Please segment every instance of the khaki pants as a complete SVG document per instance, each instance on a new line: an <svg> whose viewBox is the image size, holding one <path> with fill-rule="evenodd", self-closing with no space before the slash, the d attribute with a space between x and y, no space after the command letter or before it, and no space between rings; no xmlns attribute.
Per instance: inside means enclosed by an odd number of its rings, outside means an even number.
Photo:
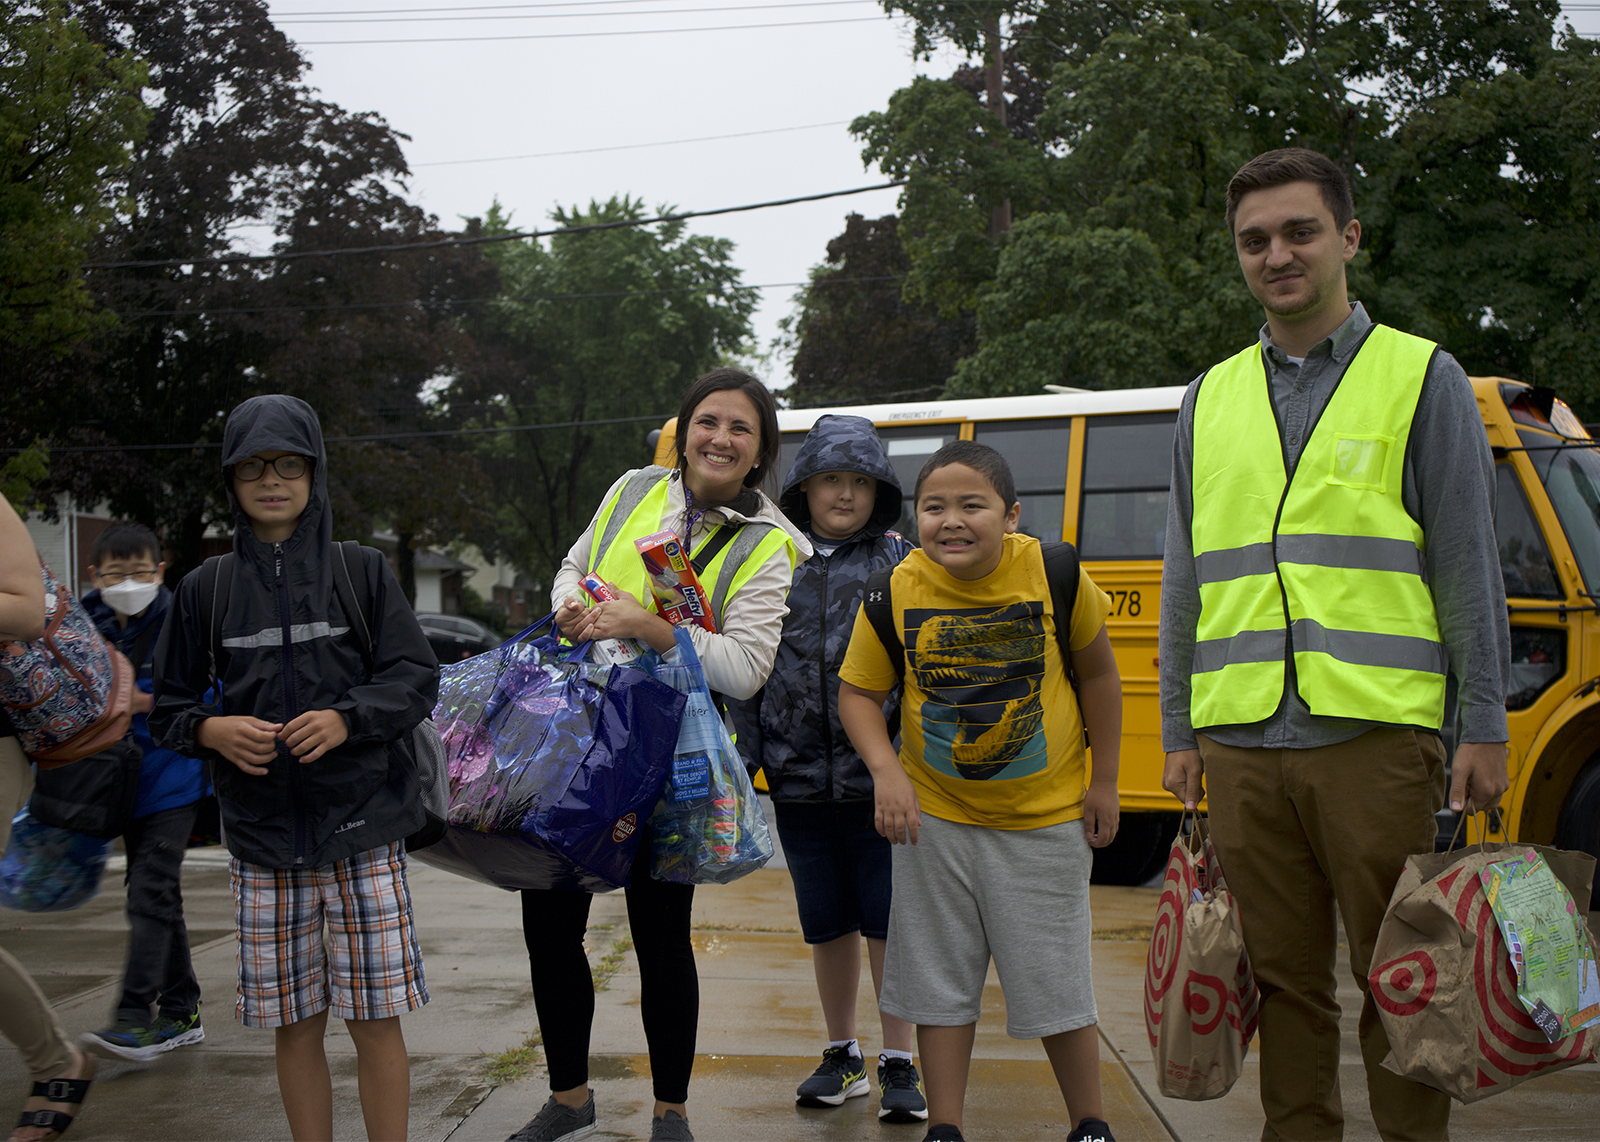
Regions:
<svg viewBox="0 0 1600 1142"><path fill-rule="evenodd" d="M1340 1033L1336 986L1335 904L1344 922L1352 970L1364 998L1357 1027L1373 1118L1383 1139L1447 1139L1449 1096L1396 1076L1379 1066L1389 1047L1367 985L1376 935L1407 856L1434 850L1436 812L1444 805L1444 749L1436 735L1405 729L1378 729L1338 745L1314 749L1237 749L1200 737L1213 839L1230 888L1237 897L1246 945L1261 992L1259 1052L1265 1139L1341 1139L1344 1125L1339 1080Z"/></svg>
<svg viewBox="0 0 1600 1142"><path fill-rule="evenodd" d="M76 1053L46 999L23 966L0 947L0 1033L16 1046L34 1081L45 1081L62 1076L70 1067ZM9 839L11 819L27 801L33 782L30 764L14 736L0 738L0 821L0 853Z"/></svg>

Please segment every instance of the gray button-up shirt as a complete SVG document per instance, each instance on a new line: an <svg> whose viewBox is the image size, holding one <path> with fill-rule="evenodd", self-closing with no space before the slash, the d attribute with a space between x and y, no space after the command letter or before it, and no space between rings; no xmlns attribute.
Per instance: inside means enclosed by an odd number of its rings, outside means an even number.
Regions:
<svg viewBox="0 0 1600 1142"><path fill-rule="evenodd" d="M1456 359L1440 350L1429 365L1412 425L1403 474L1402 503L1424 532L1426 572L1442 637L1458 682L1459 742L1505 742L1508 738L1504 696L1510 669L1510 637L1493 517L1496 474L1472 388ZM1194 423L1198 377L1185 392L1177 424L1162 583L1160 626L1160 679L1163 744L1168 752L1196 747L1196 735L1190 719L1190 678L1201 604L1192 548ZM1372 322L1358 302L1345 322L1297 364L1273 344L1267 324L1258 336L1269 367L1271 394L1290 464L1295 461ZM1222 744L1242 748L1315 748L1348 740L1385 723L1311 715L1297 693L1291 659L1285 695L1274 714L1263 722L1205 728L1206 735Z"/></svg>

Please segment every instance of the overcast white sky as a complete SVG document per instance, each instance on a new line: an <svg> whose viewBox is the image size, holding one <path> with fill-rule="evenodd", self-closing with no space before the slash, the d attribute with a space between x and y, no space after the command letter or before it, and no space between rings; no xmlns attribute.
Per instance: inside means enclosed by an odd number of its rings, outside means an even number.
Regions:
<svg viewBox="0 0 1600 1142"><path fill-rule="evenodd" d="M520 227L539 227L555 205L577 206L623 194L688 210L709 209L871 185L885 180L862 166L859 143L846 130L851 118L885 107L889 96L919 73L946 76L962 61L950 54L913 62L908 20L887 18L874 0L608 0L468 5L464 0L269 0L273 19L301 48L312 65L309 80L325 97L352 111L375 111L406 136L412 197L450 228L499 199ZM766 286L754 326L762 348L777 334L777 321L792 310L792 295L852 210L871 218L895 211L897 191L883 189L858 196L692 221L693 231L731 238L745 284ZM1600 2L1563 6L1580 33L1600 36ZM785 360L765 378L776 388L790 383Z"/></svg>

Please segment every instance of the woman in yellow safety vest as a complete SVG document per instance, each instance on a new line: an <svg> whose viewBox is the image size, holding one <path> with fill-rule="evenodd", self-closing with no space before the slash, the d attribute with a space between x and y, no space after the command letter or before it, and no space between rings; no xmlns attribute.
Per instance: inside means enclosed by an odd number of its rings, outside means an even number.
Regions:
<svg viewBox="0 0 1600 1142"><path fill-rule="evenodd" d="M629 638L664 652L674 647L674 627L656 612L635 539L670 530L684 543L710 599L717 632L687 627L711 689L733 698L750 697L763 686L775 658L794 566L811 555L810 544L761 489L780 456L775 400L759 379L726 367L703 375L686 390L677 420L677 467L630 470L610 488L589 527L569 551L551 589L558 625L569 640ZM588 1082L588 1050L594 1003L589 964L583 945L591 896L579 891L531 890L522 892L524 932L552 1094L537 1116L512 1138L535 1142L582 1136L595 1128L595 1108ZM641 844L625 895L641 980L641 1002L654 1094L652 1141L692 1140L685 1111L698 1019L698 981L689 933L693 886L656 881L649 874L649 836ZM591 571L612 586L619 599L585 607L579 581Z"/></svg>

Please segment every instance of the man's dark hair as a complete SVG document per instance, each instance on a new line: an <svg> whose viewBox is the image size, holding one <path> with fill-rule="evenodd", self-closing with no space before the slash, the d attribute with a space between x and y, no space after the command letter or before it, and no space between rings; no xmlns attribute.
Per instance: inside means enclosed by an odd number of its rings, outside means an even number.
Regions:
<svg viewBox="0 0 1600 1142"><path fill-rule="evenodd" d="M745 475L742 482L745 489L756 487L767 481L775 488L776 469L780 448L776 401L771 392L758 378L737 368L725 367L707 372L691 384L684 394L677 419L675 446L679 468L687 470L686 438L693 415L706 398L719 391L740 391L751 401L757 413L760 437L756 463Z"/></svg>
<svg viewBox="0 0 1600 1142"><path fill-rule="evenodd" d="M1269 151L1255 157L1237 171L1227 186L1226 220L1230 233L1234 233L1239 202L1249 192L1297 182L1310 182L1318 187L1324 202L1334 217L1337 229L1341 232L1354 217L1353 198L1348 178L1342 168L1320 153L1304 148L1295 147Z"/></svg>
<svg viewBox="0 0 1600 1142"><path fill-rule="evenodd" d="M133 559L148 555L155 564L162 562L162 550L160 542L152 531L139 524L127 522L115 522L102 531L93 544L91 556L91 566L98 567L107 559Z"/></svg>
<svg viewBox="0 0 1600 1142"><path fill-rule="evenodd" d="M1001 498L1007 512L1016 501L1014 476L1005 458L994 448L974 441L957 440L944 445L925 462L917 477L914 494L914 503L920 502L920 492L925 480L938 469L955 464L965 465L982 475Z"/></svg>

